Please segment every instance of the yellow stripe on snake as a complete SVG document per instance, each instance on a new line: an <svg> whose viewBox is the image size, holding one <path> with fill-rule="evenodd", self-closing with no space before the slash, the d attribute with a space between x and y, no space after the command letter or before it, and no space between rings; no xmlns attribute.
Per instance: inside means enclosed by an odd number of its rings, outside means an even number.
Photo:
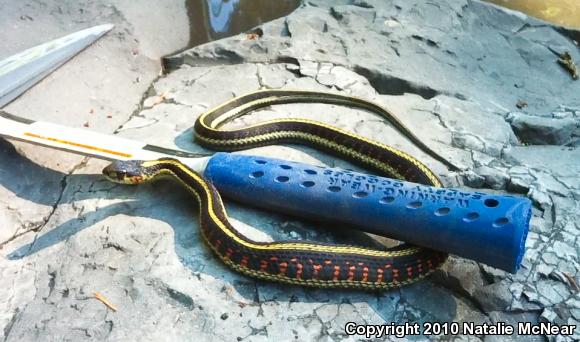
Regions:
<svg viewBox="0 0 580 342"><path fill-rule="evenodd" d="M262 279L292 284L328 288L386 289L404 285L423 278L432 272L446 260L448 254L432 250L403 244L386 250L298 241L257 242L250 239L239 232L230 223L219 193L204 177L175 159L166 158L153 161L118 161L105 168L104 173L110 180L121 183L136 184L152 180L162 175L172 176L194 195L199 206L199 217L202 236L208 245L221 260L232 269L246 275ZM263 90L238 97L202 114L195 123L195 138L201 145L218 150L232 151L282 143L304 144L333 154L366 168L376 171L383 176L439 187L443 184L428 167L413 157L402 151L320 122L301 119L282 119L269 121L238 129L222 129L226 123L258 109L274 105L293 103L322 103L352 107L377 114L384 118L426 153L451 168L456 168L427 146L390 112L381 106L362 99L344 95L306 91L284 90Z"/></svg>

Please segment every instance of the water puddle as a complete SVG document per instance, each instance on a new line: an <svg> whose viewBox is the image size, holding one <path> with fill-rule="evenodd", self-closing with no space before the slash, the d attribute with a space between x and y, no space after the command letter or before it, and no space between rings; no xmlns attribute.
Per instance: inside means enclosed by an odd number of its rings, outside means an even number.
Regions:
<svg viewBox="0 0 580 342"><path fill-rule="evenodd" d="M553 23L571 28L580 28L580 0L487 0L490 2L509 8L514 9Z"/></svg>
<svg viewBox="0 0 580 342"><path fill-rule="evenodd" d="M187 48L202 44L211 41L234 35L252 28L265 22L287 15L299 6L301 0L186 0L186 6L188 15L190 22L190 40Z"/></svg>

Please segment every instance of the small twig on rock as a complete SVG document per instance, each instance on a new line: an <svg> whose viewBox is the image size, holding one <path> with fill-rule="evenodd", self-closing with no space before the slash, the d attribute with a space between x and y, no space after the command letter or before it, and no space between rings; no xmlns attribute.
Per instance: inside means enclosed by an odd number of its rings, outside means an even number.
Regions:
<svg viewBox="0 0 580 342"><path fill-rule="evenodd" d="M562 272L568 281L570 285L570 286L574 291L576 293L580 292L580 288L573 276L567 272Z"/></svg>
<svg viewBox="0 0 580 342"><path fill-rule="evenodd" d="M96 292L92 295L94 295L94 298L100 301L106 306L114 312L118 311L117 310L117 308L112 304L98 292Z"/></svg>
<svg viewBox="0 0 580 342"><path fill-rule="evenodd" d="M158 95L158 96L153 103L152 107L160 104L167 99L167 91L166 93L165 91Z"/></svg>

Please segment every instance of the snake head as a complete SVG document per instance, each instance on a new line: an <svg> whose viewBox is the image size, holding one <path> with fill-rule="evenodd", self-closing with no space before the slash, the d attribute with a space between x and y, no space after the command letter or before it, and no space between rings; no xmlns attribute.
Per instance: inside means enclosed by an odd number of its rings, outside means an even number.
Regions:
<svg viewBox="0 0 580 342"><path fill-rule="evenodd" d="M139 184L147 181L149 177L147 175L143 166L144 161L138 160L130 160L126 161L115 161L103 169L102 174L109 180L116 183L125 184Z"/></svg>

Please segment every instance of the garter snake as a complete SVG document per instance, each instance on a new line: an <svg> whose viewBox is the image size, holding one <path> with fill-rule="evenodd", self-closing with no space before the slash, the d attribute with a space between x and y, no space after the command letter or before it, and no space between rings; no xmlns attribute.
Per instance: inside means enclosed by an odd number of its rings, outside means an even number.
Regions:
<svg viewBox="0 0 580 342"><path fill-rule="evenodd" d="M231 225L219 194L215 188L199 174L175 159L165 158L152 161L116 161L103 170L106 177L115 182L134 184L142 183L163 175L172 176L194 195L199 205L199 217L202 236L208 245L223 262L235 271L258 278L292 284L328 288L386 289L408 284L423 278L432 272L446 260L448 254L432 250L408 245L401 245L385 250L299 241L257 242L250 239L239 232ZM298 143L324 150L390 177L433 186L442 186L441 182L431 170L415 158L399 150L319 122L301 119L280 119L261 123L239 129L224 129L220 127L232 120L261 108L273 105L292 103L323 103L353 107L376 113L384 118L430 156L453 168L451 164L424 144L403 124L387 110L380 106L362 99L338 94L304 91L282 90L263 90L238 97L204 113L199 117L194 126L195 138L199 143L212 149L233 151L278 143Z"/></svg>

